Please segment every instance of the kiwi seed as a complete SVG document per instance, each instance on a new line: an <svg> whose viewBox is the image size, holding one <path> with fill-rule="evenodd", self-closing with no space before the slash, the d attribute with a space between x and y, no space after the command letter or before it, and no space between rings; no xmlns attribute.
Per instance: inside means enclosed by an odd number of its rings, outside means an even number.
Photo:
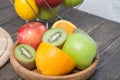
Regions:
<svg viewBox="0 0 120 80"><path fill-rule="evenodd" d="M54 42L60 38L61 36L61 32L58 32L54 33L52 36L51 34L51 38L47 40L51 43Z"/></svg>
<svg viewBox="0 0 120 80"><path fill-rule="evenodd" d="M61 48L66 39L68 35L66 31L64 29L58 28L54 28L47 30L44 34L42 40L42 42L46 42L52 44L54 46Z"/></svg>
<svg viewBox="0 0 120 80"><path fill-rule="evenodd" d="M21 54L25 56L27 58L32 58L32 55L30 53L26 48L22 47L19 49L21 50Z"/></svg>
<svg viewBox="0 0 120 80"><path fill-rule="evenodd" d="M26 67L26 68L31 70L35 68L35 54L36 52L34 48L26 44L18 44L15 49L14 51L14 55L16 59L22 66Z"/></svg>

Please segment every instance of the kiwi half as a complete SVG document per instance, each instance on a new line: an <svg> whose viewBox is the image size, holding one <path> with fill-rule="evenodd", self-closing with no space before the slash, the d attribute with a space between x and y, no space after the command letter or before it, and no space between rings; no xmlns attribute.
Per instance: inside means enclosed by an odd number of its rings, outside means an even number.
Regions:
<svg viewBox="0 0 120 80"><path fill-rule="evenodd" d="M66 39L68 35L66 31L60 28L54 28L47 30L44 34L42 40L42 42L46 42L52 44L54 46L61 48Z"/></svg>
<svg viewBox="0 0 120 80"><path fill-rule="evenodd" d="M20 44L18 45L17 45L14 51L14 55L18 62L22 65L28 69L32 70L33 69L35 68L35 53L36 53L35 49L28 45L24 44Z"/></svg>

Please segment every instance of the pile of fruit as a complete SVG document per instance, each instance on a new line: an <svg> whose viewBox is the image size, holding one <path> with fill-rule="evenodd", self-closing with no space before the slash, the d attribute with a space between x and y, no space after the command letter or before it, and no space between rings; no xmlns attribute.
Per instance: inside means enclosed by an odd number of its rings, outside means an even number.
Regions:
<svg viewBox="0 0 120 80"><path fill-rule="evenodd" d="M95 41L86 33L82 30L77 28L74 24L66 20L59 20L55 22L54 23L49 30L46 27L43 23L39 22L28 22L18 29L17 37L18 45L15 47L14 51L14 55L17 61L22 65L28 69L32 70L36 68L41 74L48 75L62 75L70 73L70 72L76 68L82 70L83 70L91 65L96 55L97 51L97 45Z"/></svg>
<svg viewBox="0 0 120 80"><path fill-rule="evenodd" d="M14 0L14 5L16 12L22 19L27 20L35 20L37 17L37 19L46 20L51 20L55 18L58 14L59 10L59 5L62 5L68 8L77 6L78 5L82 3L84 1L82 0Z"/></svg>
<svg viewBox="0 0 120 80"><path fill-rule="evenodd" d="M76 68L82 70L83 70L91 65L96 55L97 51L97 45L95 41L86 33L80 29L79 29L72 23L66 20L59 20L54 22L50 29L47 29L47 26L43 23L34 21L36 18L39 19L47 21L45 20L51 20L55 18L58 14L59 10L59 5L63 5L65 7L69 8L74 7L82 3L84 1L82 0L15 0L14 2L14 6L17 14L23 19L26 20L33 20L33 21L26 23L18 29L17 34L17 38L18 44L15 48L14 51L14 55L16 59L21 65L30 70L37 68L37 69L41 74L48 75L62 75L70 73L70 72Z"/></svg>

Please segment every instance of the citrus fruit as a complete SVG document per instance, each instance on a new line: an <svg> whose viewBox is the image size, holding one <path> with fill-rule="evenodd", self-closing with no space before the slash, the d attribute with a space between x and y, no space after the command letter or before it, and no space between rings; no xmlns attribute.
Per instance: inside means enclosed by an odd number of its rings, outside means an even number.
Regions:
<svg viewBox="0 0 120 80"><path fill-rule="evenodd" d="M34 0L15 0L14 6L17 14L23 19L26 20L31 20L35 19L37 14L38 14L39 11L37 6L36 5Z"/></svg>
<svg viewBox="0 0 120 80"><path fill-rule="evenodd" d="M65 20L59 20L55 22L52 26L52 28L61 28L65 30L67 30L65 31L69 34L71 34L75 31L74 30L76 27L74 24L69 21Z"/></svg>
<svg viewBox="0 0 120 80"><path fill-rule="evenodd" d="M73 70L73 69L75 66L75 62L64 52L58 48L54 46L52 46L52 45L48 43L42 42L39 46L36 53L36 59L35 57L36 65L37 69L43 74L48 75L59 75L66 74Z"/></svg>

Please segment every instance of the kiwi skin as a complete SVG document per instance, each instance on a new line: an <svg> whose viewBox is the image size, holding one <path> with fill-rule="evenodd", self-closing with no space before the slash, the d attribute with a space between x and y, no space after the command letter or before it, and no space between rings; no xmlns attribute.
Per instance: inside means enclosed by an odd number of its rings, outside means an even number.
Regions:
<svg viewBox="0 0 120 80"><path fill-rule="evenodd" d="M56 47L61 48L62 48L63 45L68 35L66 31L64 29L58 28L53 28L48 30L44 33L44 34L42 38L42 42L50 43L51 44Z"/></svg>
<svg viewBox="0 0 120 80"><path fill-rule="evenodd" d="M24 44L18 44L14 50L14 55L16 59L21 65L30 70L32 70L36 67L35 60L35 54L36 52L34 48L28 45ZM26 54L27 52L27 56Z"/></svg>

